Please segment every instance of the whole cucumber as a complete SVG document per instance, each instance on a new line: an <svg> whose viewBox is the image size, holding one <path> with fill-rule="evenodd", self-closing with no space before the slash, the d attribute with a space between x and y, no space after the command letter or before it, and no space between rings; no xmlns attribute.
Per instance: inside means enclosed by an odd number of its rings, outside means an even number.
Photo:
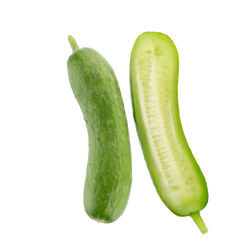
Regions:
<svg viewBox="0 0 250 250"><path fill-rule="evenodd" d="M122 97L114 71L108 63L99 53L92 49L86 48L79 49L77 44L73 37L69 36L69 41L73 50L73 54L68 58L68 70L69 80L73 91L82 111L87 126L89 143L89 151L87 168L84 191L84 206L87 213L91 218L101 222L113 222L122 214L127 204L131 186L131 155L128 129Z"/></svg>
<svg viewBox="0 0 250 250"><path fill-rule="evenodd" d="M178 78L179 62L177 50L173 42L167 35L156 32L145 32L138 37L132 50L130 69L131 88L134 116L145 159L154 184L161 199L172 212L180 216L191 216L203 234L206 233L207 229L199 213L206 205L208 201L208 193L206 181L189 147L184 134L179 116L178 99Z"/></svg>

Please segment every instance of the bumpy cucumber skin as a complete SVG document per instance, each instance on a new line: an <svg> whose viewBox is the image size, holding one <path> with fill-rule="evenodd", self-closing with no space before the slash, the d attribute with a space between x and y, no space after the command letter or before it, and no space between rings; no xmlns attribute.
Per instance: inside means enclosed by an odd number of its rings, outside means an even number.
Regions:
<svg viewBox="0 0 250 250"><path fill-rule="evenodd" d="M115 221L123 212L127 204L130 191L132 177L131 176L131 157L129 137L126 118L122 98L116 77L111 67L108 63L99 53L92 49L88 48L83 48L75 51L68 59L68 68L69 80L75 96L80 106L85 119L88 132L89 148L88 162L84 190L84 206L87 213L90 217L98 221L107 223Z"/></svg>
<svg viewBox="0 0 250 250"><path fill-rule="evenodd" d="M206 205L208 201L208 193L206 181L189 147L185 137L179 117L178 98L178 81L179 61L177 49L172 41L167 35L157 32L145 32L138 37L132 50L130 65L130 74L131 92L134 118L138 134L146 162L155 187L160 197L167 207L175 214L179 216L187 216L199 213ZM164 60L168 60L165 70L164 77L168 78L168 86L162 89L161 92L168 91L168 98L165 109L166 113L165 115L170 117L167 126L167 133L171 136L169 145L167 145L170 149L170 153L166 158L169 164L176 164L177 169L181 171L181 167L188 167L192 174L190 173L192 186L190 187L189 179L178 180L178 185L181 183L180 191L174 191L176 187L172 177L171 184L173 188L166 188L172 173L168 176L164 176L153 152L149 137L147 126L143 117L143 105L140 98L142 94L138 87L140 75L146 74L139 71L138 60L150 68L150 63L147 62L147 56L142 57L151 51L153 45L153 56L159 66Z"/></svg>

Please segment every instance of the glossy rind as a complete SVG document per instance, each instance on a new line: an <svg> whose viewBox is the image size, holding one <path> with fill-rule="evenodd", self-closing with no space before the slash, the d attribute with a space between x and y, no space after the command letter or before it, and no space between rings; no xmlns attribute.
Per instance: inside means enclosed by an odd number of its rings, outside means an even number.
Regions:
<svg viewBox="0 0 250 250"><path fill-rule="evenodd" d="M88 132L89 146L89 150L88 163L84 191L84 206L87 213L90 217L98 221L105 222L111 222L117 219L121 215L125 208L128 200L131 184L131 157L129 137L123 102L116 77L111 67L103 57L93 49L87 48L83 48L75 51L68 59L68 67L69 79L75 96L80 106L85 119Z"/></svg>
<svg viewBox="0 0 250 250"><path fill-rule="evenodd" d="M131 56L130 69L131 94L132 98L134 117L139 137L146 162L154 184L158 193L162 200L173 213L180 216L186 216L196 214L206 206L208 199L207 185L204 177L187 143L180 121L178 105L178 89L177 91L179 62L177 49L172 41L167 35L156 32L146 32L139 36L134 45Z"/></svg>

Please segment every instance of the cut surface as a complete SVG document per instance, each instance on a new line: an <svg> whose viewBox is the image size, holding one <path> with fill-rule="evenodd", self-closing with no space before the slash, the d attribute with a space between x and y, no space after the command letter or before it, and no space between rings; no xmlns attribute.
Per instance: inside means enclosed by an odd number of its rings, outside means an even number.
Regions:
<svg viewBox="0 0 250 250"><path fill-rule="evenodd" d="M179 215L188 215L202 209L205 205L207 201L207 197L206 184L203 176L189 148L184 135L180 121L179 115L177 94L178 72L178 53L173 43L169 37L160 33L143 33L137 40L134 46L131 57L131 86L135 120L145 158L154 183L161 198L168 207L175 213Z"/></svg>

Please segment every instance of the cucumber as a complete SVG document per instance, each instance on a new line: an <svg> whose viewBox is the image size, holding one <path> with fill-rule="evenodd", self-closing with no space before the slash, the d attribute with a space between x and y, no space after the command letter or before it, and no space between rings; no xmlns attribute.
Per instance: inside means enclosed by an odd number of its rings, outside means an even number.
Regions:
<svg viewBox="0 0 250 250"><path fill-rule="evenodd" d="M179 116L177 86L178 82L179 59L177 50L173 42L167 35L156 32L145 32L138 37L132 49L130 65L130 75L131 89L134 118L145 159L154 184L161 199L172 212L179 216L191 216L199 228L202 233L206 233L207 229L199 213L206 205L208 201L208 193L206 181L189 147L184 134Z"/></svg>
<svg viewBox="0 0 250 250"><path fill-rule="evenodd" d="M89 145L89 151L87 169L84 190L84 206L87 213L94 220L107 223L115 221L123 212L127 204L131 186L131 157L129 136L123 101L114 71L108 63L99 53L92 49L88 48L79 49L77 44L73 37L69 36L69 41L73 50L73 54L68 58L68 70L69 80L73 91L82 111L85 120L88 133Z"/></svg>

